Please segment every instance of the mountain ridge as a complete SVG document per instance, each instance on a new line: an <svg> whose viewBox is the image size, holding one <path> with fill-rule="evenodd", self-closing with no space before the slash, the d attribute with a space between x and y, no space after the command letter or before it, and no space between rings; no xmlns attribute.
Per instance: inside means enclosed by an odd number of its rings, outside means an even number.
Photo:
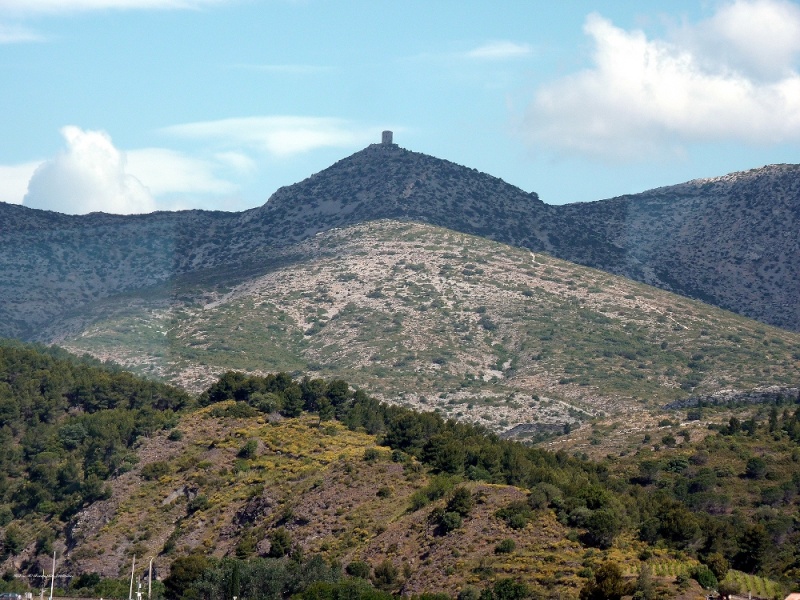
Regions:
<svg viewBox="0 0 800 600"><path fill-rule="evenodd" d="M201 211L163 212L130 216L95 214L70 216L0 204L0 224L6 241L0 248L0 335L32 339L46 325L67 311L108 296L166 282L185 274L217 270L234 274L248 265L257 270L288 247L327 229L382 219L418 221L526 248L621 275L704 301L791 330L800 330L800 243L794 233L800 225L800 166L776 165L706 180L699 180L597 202L560 205L546 205L537 195L470 168L393 145L373 144L296 184L278 189L264 205L239 213Z"/></svg>

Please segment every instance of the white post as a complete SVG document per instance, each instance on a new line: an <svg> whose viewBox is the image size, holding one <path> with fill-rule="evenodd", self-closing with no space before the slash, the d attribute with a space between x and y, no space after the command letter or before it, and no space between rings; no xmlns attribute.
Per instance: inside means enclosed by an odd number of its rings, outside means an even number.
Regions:
<svg viewBox="0 0 800 600"><path fill-rule="evenodd" d="M130 582L129 595L129 599L127 600L133 600L133 581L134 577L135 561L135 556L134 554L132 564L132 568Z"/></svg>
<svg viewBox="0 0 800 600"><path fill-rule="evenodd" d="M152 574L152 564L154 559L152 557L149 562L148 577L148 600L151 600L151 594Z"/></svg>
<svg viewBox="0 0 800 600"><path fill-rule="evenodd" d="M53 600L54 586L55 573L56 563L56 553L54 550L53 558L52 571L51 582L51 586L49 600Z"/></svg>

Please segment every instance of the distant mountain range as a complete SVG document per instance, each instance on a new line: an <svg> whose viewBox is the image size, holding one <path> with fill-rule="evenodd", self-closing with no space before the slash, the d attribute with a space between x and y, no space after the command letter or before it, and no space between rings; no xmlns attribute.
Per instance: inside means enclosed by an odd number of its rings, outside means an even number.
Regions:
<svg viewBox="0 0 800 600"><path fill-rule="evenodd" d="M264 206L239 213L191 211L130 216L99 214L71 216L0 203L0 336L33 339L68 313L108 296L165 284L185 276L232 282L258 272L278 260L291 262L292 246L324 230L380 219L419 221L538 251L617 274L698 299L789 330L800 331L800 165L777 165L601 201L554 206L490 175L393 145L373 144L297 184L279 189Z"/></svg>

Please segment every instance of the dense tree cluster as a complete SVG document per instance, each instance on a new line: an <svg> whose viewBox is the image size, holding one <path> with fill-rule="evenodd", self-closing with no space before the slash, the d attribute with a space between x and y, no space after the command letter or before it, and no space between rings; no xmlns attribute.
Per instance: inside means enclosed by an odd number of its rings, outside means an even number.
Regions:
<svg viewBox="0 0 800 600"><path fill-rule="evenodd" d="M359 563L353 570L358 575L345 574L339 565L330 565L320 557L253 558L246 561L228 558L220 560L196 554L176 558L172 564L170 576L164 581L168 597L189 600L201 599L210 600L226 600L233 597L256 598L267 600L282 600L291 596L309 600L389 600L392 596L375 588L373 582L378 584L382 575L378 568L374 573L367 563Z"/></svg>
<svg viewBox="0 0 800 600"><path fill-rule="evenodd" d="M175 412L188 405L190 398L185 392L172 387L144 380L123 371L102 367L95 361L71 358L64 352L32 348L9 342L0 346L0 526L30 513L53 514L66 519L83 505L104 497L108 492L104 481L111 475L130 467L134 458L131 448L138 437L176 423ZM14 553L14 545L5 544L3 552Z"/></svg>
<svg viewBox="0 0 800 600"><path fill-rule="evenodd" d="M743 421L731 416L727 425L712 428L718 431L682 451L676 450L660 460L643 460L638 463L639 473L632 478L628 494L636 500L638 536L644 541L687 551L703 561L718 580L722 579L729 566L749 573L759 573L797 585L800 580L800 523L794 518L800 498L800 447L794 433L800 414L800 407L772 405L761 408L760 414ZM724 460L711 461L714 456L725 456ZM707 575L697 575L698 579L709 579Z"/></svg>

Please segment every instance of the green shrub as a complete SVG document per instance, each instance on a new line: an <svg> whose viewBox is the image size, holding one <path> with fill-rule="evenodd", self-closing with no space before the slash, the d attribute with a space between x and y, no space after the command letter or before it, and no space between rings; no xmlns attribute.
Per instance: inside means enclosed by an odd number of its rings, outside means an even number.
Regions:
<svg viewBox="0 0 800 600"><path fill-rule="evenodd" d="M704 589L716 589L718 586L718 582L717 578L708 566L704 565L697 565L692 571L692 576Z"/></svg>
<svg viewBox="0 0 800 600"><path fill-rule="evenodd" d="M460 528L462 525L462 516L458 513L445 511L440 520L439 525L445 534Z"/></svg>
<svg viewBox="0 0 800 600"><path fill-rule="evenodd" d="M371 571L371 567L369 563L362 561L352 561L346 566L345 572L352 577L357 577L365 580L369 578Z"/></svg>
<svg viewBox="0 0 800 600"><path fill-rule="evenodd" d="M510 527L514 529L523 529L534 515L529 505L524 501L515 501L495 512L495 516L503 520Z"/></svg>
<svg viewBox="0 0 800 600"><path fill-rule="evenodd" d="M288 555L291 551L292 542L290 533L285 528L281 527L269 533L270 548L268 554L269 557L278 558Z"/></svg>
<svg viewBox="0 0 800 600"><path fill-rule="evenodd" d="M170 473L171 471L171 467L169 463L165 461L155 461L157 462L150 463L142 467L141 474L145 480L154 480Z"/></svg>
<svg viewBox="0 0 800 600"><path fill-rule="evenodd" d="M461 527L462 523L461 515L455 512L447 512L444 508L438 507L431 512L428 518L429 522L437 527L437 534L443 535L448 533Z"/></svg>
<svg viewBox="0 0 800 600"><path fill-rule="evenodd" d="M518 582L509 578L505 578L495 582L492 591L492 600L522 600L530 595L530 590L526 584L522 582Z"/></svg>
<svg viewBox="0 0 800 600"><path fill-rule="evenodd" d="M390 589L394 587L398 578L398 570L389 559L385 559L374 568L372 580L377 587L383 589Z"/></svg>
<svg viewBox="0 0 800 600"><path fill-rule="evenodd" d="M235 402L234 404L220 407L215 407L209 412L213 417L220 418L250 418L255 417L258 413L258 411L244 402Z"/></svg>
<svg viewBox="0 0 800 600"><path fill-rule="evenodd" d="M244 459L251 459L256 457L258 449L258 444L256 440L252 439L246 442L240 449L237 454L238 457Z"/></svg>
<svg viewBox="0 0 800 600"><path fill-rule="evenodd" d="M464 487L459 487L455 489L446 506L446 511L456 513L463 517L467 517L474 506L475 502L473 497L469 490Z"/></svg>
<svg viewBox="0 0 800 600"><path fill-rule="evenodd" d="M516 544L513 539L507 538L498 543L495 547L494 552L497 554L507 554L513 552L516 548Z"/></svg>
<svg viewBox="0 0 800 600"><path fill-rule="evenodd" d="M204 510L210 506L210 502L207 496L203 495L198 495L190 501L186 509L191 513Z"/></svg>

